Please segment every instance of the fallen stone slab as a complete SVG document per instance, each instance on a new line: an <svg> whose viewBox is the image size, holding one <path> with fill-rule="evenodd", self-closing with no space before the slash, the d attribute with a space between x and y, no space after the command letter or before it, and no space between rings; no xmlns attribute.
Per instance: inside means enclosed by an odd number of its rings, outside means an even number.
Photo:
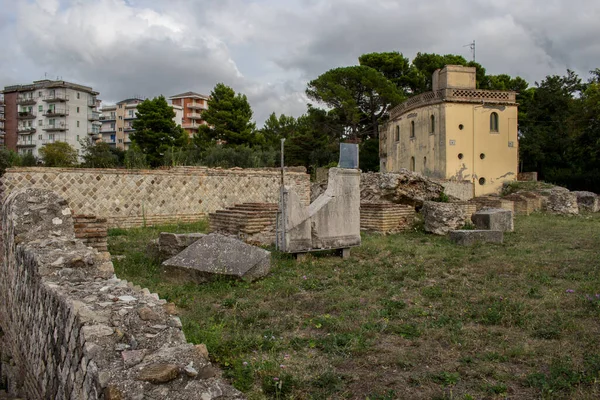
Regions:
<svg viewBox="0 0 600 400"><path fill-rule="evenodd" d="M219 234L209 234L200 238L178 254L162 263L165 268L165 278L180 282L191 282L202 283L216 277L224 277L242 280L253 281L267 275L270 270L270 252L258 247L247 244L237 239Z"/></svg>
<svg viewBox="0 0 600 400"><path fill-rule="evenodd" d="M486 230L506 232L510 232L514 231L513 213L509 210L492 208L487 208L479 211L472 215L471 219L476 228L482 230Z"/></svg>
<svg viewBox="0 0 600 400"><path fill-rule="evenodd" d="M599 197L595 193L586 191L575 191L571 192L577 196L577 200L578 206L581 211L591 212L594 213L600 211L600 201Z"/></svg>
<svg viewBox="0 0 600 400"><path fill-rule="evenodd" d="M478 243L503 243L503 231L481 230L456 230L449 233L449 237L451 241L459 245L468 246Z"/></svg>

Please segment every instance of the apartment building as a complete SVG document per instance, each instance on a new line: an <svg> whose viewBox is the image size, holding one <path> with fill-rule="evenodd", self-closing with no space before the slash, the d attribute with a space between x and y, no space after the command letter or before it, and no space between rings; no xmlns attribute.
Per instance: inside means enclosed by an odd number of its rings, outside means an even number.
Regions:
<svg viewBox="0 0 600 400"><path fill-rule="evenodd" d="M209 97L201 94L190 91L169 97L169 99L174 106L182 107L183 111L182 126L191 138L198 130L199 126L206 123L202 118L201 111L208 109L208 103Z"/></svg>
<svg viewBox="0 0 600 400"><path fill-rule="evenodd" d="M129 98L116 103L115 105L108 105L101 108L100 125L98 130L90 133L92 140L104 142L123 150L127 150L132 142L130 136L135 130L133 127L133 122L136 118L137 106L145 100L139 98ZM177 106L173 106L176 115L174 121L179 125L181 125L183 113L182 107Z"/></svg>
<svg viewBox="0 0 600 400"><path fill-rule="evenodd" d="M39 158L39 150L43 145L59 141L68 143L79 151L81 147L80 140L87 140L88 134L99 127L99 118L97 92L90 87L64 81L40 80L31 84L6 86L2 92L4 96L4 139L6 147L21 154L32 154Z"/></svg>
<svg viewBox="0 0 600 400"><path fill-rule="evenodd" d="M5 110L4 101L4 97L1 93L0 96L0 147L4 147L5 145L4 139L5 135L5 131L4 127L5 123L5 113L4 108Z"/></svg>

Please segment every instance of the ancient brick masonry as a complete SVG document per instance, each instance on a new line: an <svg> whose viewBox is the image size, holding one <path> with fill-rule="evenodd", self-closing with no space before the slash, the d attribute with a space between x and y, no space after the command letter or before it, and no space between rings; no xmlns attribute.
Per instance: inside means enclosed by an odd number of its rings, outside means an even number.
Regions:
<svg viewBox="0 0 600 400"><path fill-rule="evenodd" d="M360 208L360 220L361 230L383 233L393 233L412 228L416 214L414 207L408 205L404 205L389 203L361 203Z"/></svg>
<svg viewBox="0 0 600 400"><path fill-rule="evenodd" d="M51 191L29 188L9 195L2 206L2 263L0 273L0 326L3 334L0 338L0 376L9 393L30 399L124 400L161 399L242 399L241 394L218 378L218 371L210 365L206 348L202 345L195 346L186 342L176 310L155 294L115 277L109 254L87 247L75 237L71 212L66 201Z"/></svg>
<svg viewBox="0 0 600 400"><path fill-rule="evenodd" d="M274 203L246 203L242 204L237 204L224 210L218 210L214 213L209 214L210 231L228 235L232 235L241 239L250 244L267 245L275 243L275 230L278 208L278 204Z"/></svg>
<svg viewBox="0 0 600 400"><path fill-rule="evenodd" d="M10 168L0 180L5 195L22 188L33 187L52 190L65 199L75 214L92 215L107 219L108 227L130 227L178 222L192 222L206 217L208 213L238 204L251 202L278 203L281 179L279 169L211 169L203 167L178 167L166 170L83 169L79 168L36 168ZM289 168L285 175L285 184L293 188L307 205L310 199L310 177L303 168Z"/></svg>
<svg viewBox="0 0 600 400"><path fill-rule="evenodd" d="M83 242L87 246L92 247L101 252L105 252L108 251L107 244L107 222L106 218L98 218L93 215L74 215L73 217L74 223L75 237Z"/></svg>

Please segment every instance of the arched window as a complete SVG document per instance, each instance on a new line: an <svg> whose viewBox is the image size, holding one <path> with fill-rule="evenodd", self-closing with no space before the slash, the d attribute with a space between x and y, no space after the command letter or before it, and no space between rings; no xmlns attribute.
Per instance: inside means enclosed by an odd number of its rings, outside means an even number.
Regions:
<svg viewBox="0 0 600 400"><path fill-rule="evenodd" d="M435 117L436 116L432 115L430 117L430 133L433 134L435 133Z"/></svg>
<svg viewBox="0 0 600 400"><path fill-rule="evenodd" d="M413 121L411 121L410 136L410 138L414 138L415 136L415 122Z"/></svg>
<svg viewBox="0 0 600 400"><path fill-rule="evenodd" d="M410 170L414 172L415 170L415 157L411 157L410 162Z"/></svg>
<svg viewBox="0 0 600 400"><path fill-rule="evenodd" d="M395 139L396 141L400 141L400 127L398 124L396 127Z"/></svg>
<svg viewBox="0 0 600 400"><path fill-rule="evenodd" d="M499 130L499 118L497 113L496 112L492 112L490 115L490 131L493 132L498 132Z"/></svg>

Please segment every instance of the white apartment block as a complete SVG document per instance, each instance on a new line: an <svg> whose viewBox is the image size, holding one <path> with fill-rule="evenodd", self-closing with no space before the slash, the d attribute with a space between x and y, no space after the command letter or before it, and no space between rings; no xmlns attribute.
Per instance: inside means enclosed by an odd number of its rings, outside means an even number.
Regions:
<svg viewBox="0 0 600 400"><path fill-rule="evenodd" d="M39 158L39 150L43 145L60 141L68 143L77 150L81 150L81 140L88 140L88 135L99 130L100 126L99 119L100 115L97 109L99 102L97 98L98 92L94 91L89 87L63 81L42 80L33 82L33 84L8 86L3 90L6 106L12 113L6 115L6 135L16 137L16 150L21 154L30 153Z"/></svg>

